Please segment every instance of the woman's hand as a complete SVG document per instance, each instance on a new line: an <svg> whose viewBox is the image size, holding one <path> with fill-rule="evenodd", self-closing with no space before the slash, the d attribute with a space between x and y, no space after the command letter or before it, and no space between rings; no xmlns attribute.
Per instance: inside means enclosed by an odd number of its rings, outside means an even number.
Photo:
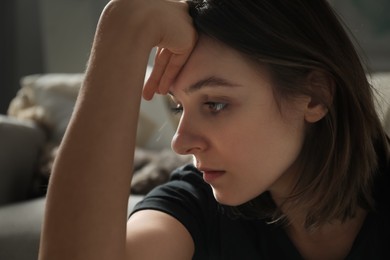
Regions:
<svg viewBox="0 0 390 260"><path fill-rule="evenodd" d="M197 41L197 34L193 26L192 20L188 12L188 6L185 2L175 1L161 1L161 6L159 10L161 13L161 18L156 20L160 23L158 28L160 36L156 45L158 47L155 58L154 66L151 74L144 87L143 96L146 100L150 100L153 97L154 93L162 94L166 94L190 55Z"/></svg>
<svg viewBox="0 0 390 260"><path fill-rule="evenodd" d="M108 51L108 53L102 55L105 63L110 55L112 59L112 63L118 63L118 61L131 59L130 54L135 44L140 54L149 53L153 47L157 47L157 50L154 67L150 76L144 87L143 96L146 100L152 99L154 93L166 94L170 86L173 82L190 55L197 41L197 33L193 26L192 19L188 12L188 6L185 2L174 0L113 0L106 7L101 17L96 36L93 52L97 57L100 53ZM121 67L129 67L125 65Z"/></svg>
<svg viewBox="0 0 390 260"><path fill-rule="evenodd" d="M192 19L188 12L188 4L182 1L174 0L112 0L106 7L102 14L98 27L96 35L92 54L98 54L107 50L112 54L117 52L121 54L129 53L130 50L125 48L132 48L136 43L139 50L147 50L149 54L153 47L158 47L154 69L145 87L144 96L146 99L150 99L154 92L166 92L166 87L173 81L191 53L197 41L197 33L193 26ZM114 59L130 59L131 57L124 55L119 55Z"/></svg>

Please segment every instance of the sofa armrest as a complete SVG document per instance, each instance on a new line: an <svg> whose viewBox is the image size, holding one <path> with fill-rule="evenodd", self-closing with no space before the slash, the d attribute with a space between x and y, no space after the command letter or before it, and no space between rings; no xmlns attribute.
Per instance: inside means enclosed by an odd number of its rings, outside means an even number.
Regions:
<svg viewBox="0 0 390 260"><path fill-rule="evenodd" d="M43 131L32 123L15 119L0 114L0 205L8 204L9 203L26 199L29 196L33 186L34 171L37 164L39 154L45 142L45 135Z"/></svg>
<svg viewBox="0 0 390 260"><path fill-rule="evenodd" d="M46 201L47 200L43 197L36 199L5 206L0 208L0 259L7 259L30 260L38 258L38 254L41 231L43 220ZM128 201L128 215L130 214L136 204L144 198L140 195L132 195Z"/></svg>

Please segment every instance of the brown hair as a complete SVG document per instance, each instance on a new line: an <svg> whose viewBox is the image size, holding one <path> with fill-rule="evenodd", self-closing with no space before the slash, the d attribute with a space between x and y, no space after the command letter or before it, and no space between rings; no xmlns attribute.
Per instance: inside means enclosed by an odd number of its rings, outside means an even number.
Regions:
<svg viewBox="0 0 390 260"><path fill-rule="evenodd" d="M389 155L388 140L375 110L372 89L367 80L366 74L355 48L334 11L325 0L189 0L190 13L199 32L209 36L239 51L257 63L267 65L277 86L275 90L276 96L282 100L304 94L309 95L325 105L329 111L323 119L309 126L303 148L298 160L301 170L299 179L291 196L286 200L286 204L309 209L306 219L305 227L312 228L335 219L345 220L355 215L358 206L369 210L374 208L372 193L373 180L379 164L378 157L381 152L388 161ZM234 212L244 215L254 211L258 216L260 211L273 219L283 219L283 214L268 202L264 195L244 205L234 208ZM332 95L331 102L320 94L320 90L307 87L306 80L313 71L319 72L332 82L331 91Z"/></svg>

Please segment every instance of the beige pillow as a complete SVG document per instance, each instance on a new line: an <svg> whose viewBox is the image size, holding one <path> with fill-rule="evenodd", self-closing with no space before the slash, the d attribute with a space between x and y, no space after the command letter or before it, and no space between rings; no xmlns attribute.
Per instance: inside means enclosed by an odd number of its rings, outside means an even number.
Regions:
<svg viewBox="0 0 390 260"><path fill-rule="evenodd" d="M26 76L21 79L21 87L16 96L11 102L8 111L8 115L21 119L33 121L37 123L47 131L50 141L56 143L60 142L68 124L75 104L78 93L84 78L84 74L79 74L44 74L30 75ZM152 134L156 127L152 120L142 112L139 118L137 136L137 145L142 146L146 143Z"/></svg>

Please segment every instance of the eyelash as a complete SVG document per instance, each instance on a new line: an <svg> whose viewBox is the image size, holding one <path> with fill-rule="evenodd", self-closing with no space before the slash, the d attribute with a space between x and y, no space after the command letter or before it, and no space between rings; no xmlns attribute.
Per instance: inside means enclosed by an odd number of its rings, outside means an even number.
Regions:
<svg viewBox="0 0 390 260"><path fill-rule="evenodd" d="M183 112L183 107L181 105L177 104L176 106L170 108L172 113L175 115L179 114Z"/></svg>
<svg viewBox="0 0 390 260"><path fill-rule="evenodd" d="M227 103L217 102L205 102L204 105L207 105L210 111L211 112L215 114L219 113L220 112L225 109L226 109L227 105L228 105Z"/></svg>
<svg viewBox="0 0 390 260"><path fill-rule="evenodd" d="M207 108L210 110L210 113L215 114L217 114L225 109L228 105L227 103L219 102L206 102L202 104L208 107ZM174 115L179 114L183 112L183 107L179 104L178 103L175 107L171 107L171 110Z"/></svg>

